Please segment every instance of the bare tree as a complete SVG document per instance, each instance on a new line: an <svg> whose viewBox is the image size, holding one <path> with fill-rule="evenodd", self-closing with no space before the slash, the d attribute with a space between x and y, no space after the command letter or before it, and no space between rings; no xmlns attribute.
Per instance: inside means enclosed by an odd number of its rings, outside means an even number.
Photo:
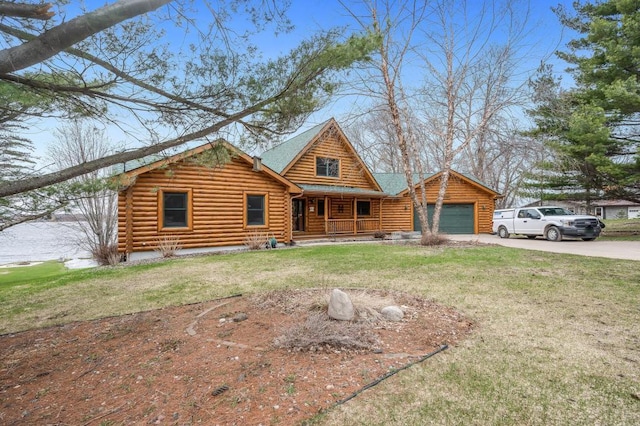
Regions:
<svg viewBox="0 0 640 426"><path fill-rule="evenodd" d="M411 197L419 215L423 233L423 242L438 234L441 209L448 186L451 169L464 154L479 157L466 163L477 170L488 166L488 141L506 142L492 137L512 108L524 105L523 89L525 82L517 82L518 48L523 36L527 17L522 8L513 8L515 0L500 4L491 1L471 4L465 1L437 0L428 3L409 1L396 2L371 0L367 3L368 15L366 20L352 10L351 14L365 28L368 24L381 39L374 77L366 74L363 87L385 102L387 121L394 130L393 140L399 150ZM435 207L432 222L429 227L423 187L421 200L411 189L417 184L414 175L423 182L423 169L430 165L436 165L441 174L440 185L437 198L431 202ZM419 79L423 80L418 87L412 85ZM380 104L376 101L373 109L378 109Z"/></svg>
<svg viewBox="0 0 640 426"><path fill-rule="evenodd" d="M379 81L375 91L381 100L381 105L387 116L400 156L400 160L407 184L409 195L418 214L422 231L421 244L430 244L432 235L428 220L426 193L424 181L424 172L414 131L411 126L412 120L412 113L409 100L403 86L402 72L407 53L411 47L412 37L424 15L426 8L424 4L406 2L401 4L396 14L387 3L387 7L381 15L373 2L369 6L370 17L372 22L372 30L379 40L378 49L379 60L374 64L377 77L373 79L365 78L369 90L373 87L372 81ZM405 37L396 42L391 31L405 19ZM416 182L420 187L420 192L416 191ZM417 173L418 182L414 181Z"/></svg>
<svg viewBox="0 0 640 426"><path fill-rule="evenodd" d="M525 175L541 157L544 150L539 140L521 134L522 125L518 121L512 122L508 120L496 120L483 135L470 143L456 162L456 169L468 173L482 181L502 195L496 202L496 208L506 208L515 205L520 198L521 185Z"/></svg>
<svg viewBox="0 0 640 426"><path fill-rule="evenodd" d="M70 181L70 189L66 194L74 196L70 205L73 212L79 212L76 222L82 232L82 236L77 242L79 246L90 252L99 264L114 264L118 262L117 243L117 194L108 181L108 174L103 170L91 172L75 178ZM56 131L56 144L49 148L49 155L58 168L70 167L108 155L114 149L102 130L86 121L77 120Z"/></svg>
<svg viewBox="0 0 640 426"><path fill-rule="evenodd" d="M394 128L389 124L385 111L373 111L360 119L348 126L346 130L349 134L350 140L354 145L362 158L369 168L378 172L398 173L402 172L401 155L399 151Z"/></svg>
<svg viewBox="0 0 640 426"><path fill-rule="evenodd" d="M484 144L493 129L498 127L501 113L506 113L511 108L524 104L523 89L525 82L516 82L517 47L523 36L527 17L522 8L514 8L515 1L502 4L495 2L485 2L475 5L475 10L465 1L438 0L433 3L430 26L424 33L427 42L421 55L427 72L423 91L424 107L421 113L433 136L428 143L441 145L442 159L441 167L442 175L433 217L433 231L438 232L440 212L448 185L450 172L456 158L473 145L478 149L473 153L479 156L478 169L486 166ZM500 42L493 40L499 36Z"/></svg>

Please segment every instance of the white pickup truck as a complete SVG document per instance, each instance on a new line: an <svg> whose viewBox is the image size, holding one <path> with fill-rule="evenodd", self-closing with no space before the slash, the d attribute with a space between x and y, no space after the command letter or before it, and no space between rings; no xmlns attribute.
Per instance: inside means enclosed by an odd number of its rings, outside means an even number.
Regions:
<svg viewBox="0 0 640 426"><path fill-rule="evenodd" d="M493 218L493 232L502 238L507 238L512 234L526 235L530 240L543 235L548 241L561 241L563 237L580 238L585 241L591 241L596 239L604 226L597 217L588 215L575 215L571 212L561 207L547 206L543 207L532 207L495 210Z"/></svg>

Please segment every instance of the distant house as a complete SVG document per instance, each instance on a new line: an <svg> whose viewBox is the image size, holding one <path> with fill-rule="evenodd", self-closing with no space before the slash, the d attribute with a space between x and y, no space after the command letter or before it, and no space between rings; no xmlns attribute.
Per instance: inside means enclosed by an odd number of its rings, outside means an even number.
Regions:
<svg viewBox="0 0 640 426"><path fill-rule="evenodd" d="M640 218L640 204L631 202L624 200L602 200L591 203L595 211L595 215L600 217L603 219L629 219Z"/></svg>
<svg viewBox="0 0 640 426"><path fill-rule="evenodd" d="M219 167L207 167L193 160L215 146L208 144L162 160L132 168L121 175L122 190L119 195L119 251L135 258L136 254L153 250L164 236L178 237L183 249L202 250L215 247L242 245L250 233L261 232L285 244L297 239L344 235L372 234L376 232L419 231L420 225L409 198L404 174L374 174L366 166L335 120L331 119L267 151L259 158L252 158L228 143L223 144L233 154L231 161ZM495 200L500 195L474 178L452 171L445 198L440 229L446 233L490 233ZM432 202L437 195L441 173L426 176L427 199Z"/></svg>
<svg viewBox="0 0 640 426"><path fill-rule="evenodd" d="M589 209L584 201L566 200L544 202L538 201L529 204L524 207L532 206L551 205L565 208L576 214L592 214L603 219L627 219L640 218L640 204L623 200L602 200L592 201Z"/></svg>
<svg viewBox="0 0 640 426"><path fill-rule="evenodd" d="M523 207L551 206L555 206L564 208L576 214L591 214L586 207L586 203L583 201L566 200L562 200L544 201L538 200L522 206Z"/></svg>

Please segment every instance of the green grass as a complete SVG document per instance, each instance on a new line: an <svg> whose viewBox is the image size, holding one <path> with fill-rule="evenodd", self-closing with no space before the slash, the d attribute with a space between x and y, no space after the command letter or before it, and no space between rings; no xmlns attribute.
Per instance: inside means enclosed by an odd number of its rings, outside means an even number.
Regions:
<svg viewBox="0 0 640 426"><path fill-rule="evenodd" d="M36 286L40 283L49 283L56 278L63 277L67 271L63 263L55 261L50 261L31 266L11 267L0 269L0 290L2 290L17 286L24 285Z"/></svg>
<svg viewBox="0 0 640 426"><path fill-rule="evenodd" d="M528 251L503 247L431 248L404 245L356 244L308 247L180 259L141 266L80 271L41 270L50 276L24 276L38 270L0 278L0 333L202 301L239 293L245 294L288 288L384 288L408 291L456 308L476 323L474 333L458 345L400 373L309 422L320 425L399 425L430 424L491 425L640 424L640 262Z"/></svg>
<svg viewBox="0 0 640 426"><path fill-rule="evenodd" d="M609 219L604 221L606 226L601 235L600 239L632 241L640 241L640 219Z"/></svg>

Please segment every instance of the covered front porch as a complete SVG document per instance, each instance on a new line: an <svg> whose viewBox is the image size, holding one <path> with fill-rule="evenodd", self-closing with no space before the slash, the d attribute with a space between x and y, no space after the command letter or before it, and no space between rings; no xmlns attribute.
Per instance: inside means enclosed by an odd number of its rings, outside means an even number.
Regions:
<svg viewBox="0 0 640 426"><path fill-rule="evenodd" d="M293 237L299 239L323 237L356 235L373 234L383 230L382 205L388 194L372 191L365 191L353 189L349 192L342 187L340 191L325 187L321 190L306 188L303 195L292 200Z"/></svg>

